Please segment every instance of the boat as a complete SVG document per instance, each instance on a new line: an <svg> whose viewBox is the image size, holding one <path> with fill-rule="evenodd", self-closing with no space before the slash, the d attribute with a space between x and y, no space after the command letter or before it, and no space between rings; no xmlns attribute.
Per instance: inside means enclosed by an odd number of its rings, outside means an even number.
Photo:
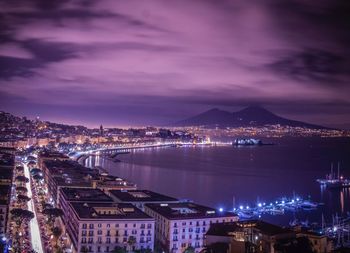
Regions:
<svg viewBox="0 0 350 253"><path fill-rule="evenodd" d="M246 211L242 211L238 212L238 214L241 219L251 219L257 216L257 213L253 212L255 211L249 210L244 210Z"/></svg>
<svg viewBox="0 0 350 253"><path fill-rule="evenodd" d="M300 208L301 208L306 211L313 210L317 209L318 205L319 204L309 201L304 201L300 204Z"/></svg>
<svg viewBox="0 0 350 253"><path fill-rule="evenodd" d="M261 140L257 139L249 138L238 138L233 141L232 145L237 146L243 145L244 146L263 145L261 144L263 144Z"/></svg>
<svg viewBox="0 0 350 253"><path fill-rule="evenodd" d="M350 186L350 179L347 179L343 177L340 173L340 165L338 162L338 168L337 177L333 171L333 162L331 165L331 170L329 174L327 174L325 179L317 179L316 181L322 186L324 186L328 188L338 189L341 188L349 188Z"/></svg>
<svg viewBox="0 0 350 253"><path fill-rule="evenodd" d="M301 227L308 228L310 227L309 222L308 220L302 221L295 218L295 219L289 222L289 226L292 227L300 226Z"/></svg>
<svg viewBox="0 0 350 253"><path fill-rule="evenodd" d="M248 138L236 138L232 143L233 146L256 146L269 145L273 145L273 143L263 143L260 139Z"/></svg>

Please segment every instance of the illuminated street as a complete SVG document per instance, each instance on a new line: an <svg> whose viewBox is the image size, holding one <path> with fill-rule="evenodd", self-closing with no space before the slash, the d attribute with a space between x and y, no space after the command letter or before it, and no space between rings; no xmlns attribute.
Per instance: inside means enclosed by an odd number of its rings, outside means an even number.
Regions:
<svg viewBox="0 0 350 253"><path fill-rule="evenodd" d="M0 0L0 253L350 253L350 7L350 0L317 1L295 0L248 1L244 0L112 1Z"/></svg>
<svg viewBox="0 0 350 253"><path fill-rule="evenodd" d="M30 182L26 183L26 187L28 191L28 195L31 199L28 203L28 210L34 213L34 217L30 222L30 223L31 242L32 246L33 250L34 250L39 253L42 253L43 251L40 233L37 217L34 206L34 203L32 197L31 183L30 185L31 179L28 166L25 164L23 164L25 177L29 178Z"/></svg>

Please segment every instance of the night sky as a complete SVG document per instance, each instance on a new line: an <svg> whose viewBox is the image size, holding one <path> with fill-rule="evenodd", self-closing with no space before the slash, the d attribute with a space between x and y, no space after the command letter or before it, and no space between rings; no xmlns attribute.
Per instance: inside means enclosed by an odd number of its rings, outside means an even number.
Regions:
<svg viewBox="0 0 350 253"><path fill-rule="evenodd" d="M350 0L319 0L315 1L283 0L192 1L188 0L164 1L101 0L97 1L3 0L0 4L0 109L19 115L33 117L38 116L46 120L95 126L102 124L106 126L156 124L167 124L215 107L234 111L249 105L261 105L282 116L329 126L350 128Z"/></svg>

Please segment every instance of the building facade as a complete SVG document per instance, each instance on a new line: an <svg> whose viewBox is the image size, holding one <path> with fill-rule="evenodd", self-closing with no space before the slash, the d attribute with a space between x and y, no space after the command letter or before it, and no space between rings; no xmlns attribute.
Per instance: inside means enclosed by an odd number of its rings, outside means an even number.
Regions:
<svg viewBox="0 0 350 253"><path fill-rule="evenodd" d="M15 164L14 154L6 152L2 152L0 155L0 239L6 236L8 222L9 210L9 206L11 195L11 191L13 176L13 172Z"/></svg>
<svg viewBox="0 0 350 253"><path fill-rule="evenodd" d="M129 251L136 250L153 251L154 243L154 238L155 220L131 204L119 203L114 203L112 199L99 189L84 189L62 188L61 201L60 201L64 214L63 221L65 226L66 232L71 240L73 252L109 252L118 247L124 248Z"/></svg>
<svg viewBox="0 0 350 253"><path fill-rule="evenodd" d="M198 253L204 249L204 237L211 224L216 223L221 223L237 221L238 220L238 216L232 213L218 211L212 208L199 205L193 203L185 202L186 203L153 204L145 204L145 213L155 218L156 225L155 232L155 239L157 244L164 252L181 253L190 248L194 248L195 252Z"/></svg>
<svg viewBox="0 0 350 253"><path fill-rule="evenodd" d="M276 253L275 244L288 240L296 238L295 232L289 229L284 228L259 220L248 220L246 221L241 221L218 224L213 224L210 228L205 237L205 244L209 249L213 245L222 243L227 244L229 253L244 253L248 252L267 253Z"/></svg>

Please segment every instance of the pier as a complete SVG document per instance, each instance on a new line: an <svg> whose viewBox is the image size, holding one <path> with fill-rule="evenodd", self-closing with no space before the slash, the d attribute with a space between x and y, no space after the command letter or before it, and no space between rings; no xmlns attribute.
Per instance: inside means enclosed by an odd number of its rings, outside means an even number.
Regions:
<svg viewBox="0 0 350 253"><path fill-rule="evenodd" d="M71 155L72 158L80 163L84 163L86 159L90 157L91 156L101 156L99 155L105 156L109 158L114 159L119 155L128 154L131 152L135 150L139 150L153 148L174 147L178 146L177 145L172 143L171 144L167 143L168 144L152 144L148 145L132 146L119 147L105 148L99 148L76 152L72 157Z"/></svg>
<svg viewBox="0 0 350 253"><path fill-rule="evenodd" d="M296 197L292 198L284 198L268 203L264 202L260 202L253 206L246 205L246 206L242 205L233 208L233 212L237 213L241 219L261 218L261 216L265 214L276 215L283 215L287 211L297 212L298 211L310 211L315 210L322 204L301 198L302 197Z"/></svg>

